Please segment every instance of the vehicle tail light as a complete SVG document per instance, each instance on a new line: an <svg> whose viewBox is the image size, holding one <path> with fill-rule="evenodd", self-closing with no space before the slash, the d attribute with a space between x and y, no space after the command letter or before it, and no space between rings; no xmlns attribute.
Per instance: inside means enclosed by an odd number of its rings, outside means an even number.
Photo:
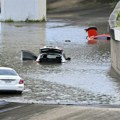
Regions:
<svg viewBox="0 0 120 120"><path fill-rule="evenodd" d="M24 80L20 80L19 83L20 84L24 84Z"/></svg>

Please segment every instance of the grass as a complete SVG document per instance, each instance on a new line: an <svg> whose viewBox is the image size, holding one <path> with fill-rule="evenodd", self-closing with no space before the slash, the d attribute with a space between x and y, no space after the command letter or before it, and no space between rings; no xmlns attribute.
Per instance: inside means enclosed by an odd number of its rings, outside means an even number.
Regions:
<svg viewBox="0 0 120 120"><path fill-rule="evenodd" d="M44 16L41 20L29 20L28 18L24 21L28 23L33 23L42 22L46 22L46 20Z"/></svg>
<svg viewBox="0 0 120 120"><path fill-rule="evenodd" d="M118 28L119 26L120 28L120 12L119 10L116 20Z"/></svg>
<svg viewBox="0 0 120 120"><path fill-rule="evenodd" d="M120 27L120 21L117 21L117 26Z"/></svg>
<svg viewBox="0 0 120 120"><path fill-rule="evenodd" d="M10 23L15 21L11 19L11 18L9 19L8 19L4 21L1 22L3 22Z"/></svg>
<svg viewBox="0 0 120 120"><path fill-rule="evenodd" d="M41 20L29 20L28 18L24 21L18 21L17 22L21 22L32 23L45 22L46 22L46 20L44 16ZM0 22L11 23L16 22L16 21L15 21L10 18L11 19L3 20L5 21L0 21Z"/></svg>

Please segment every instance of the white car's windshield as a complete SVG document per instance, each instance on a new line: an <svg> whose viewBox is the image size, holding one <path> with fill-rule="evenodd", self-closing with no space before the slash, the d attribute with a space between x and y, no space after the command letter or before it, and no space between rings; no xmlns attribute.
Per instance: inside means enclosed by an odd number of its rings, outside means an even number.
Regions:
<svg viewBox="0 0 120 120"><path fill-rule="evenodd" d="M10 75L17 76L17 73L13 70L1 69L0 70L0 75Z"/></svg>

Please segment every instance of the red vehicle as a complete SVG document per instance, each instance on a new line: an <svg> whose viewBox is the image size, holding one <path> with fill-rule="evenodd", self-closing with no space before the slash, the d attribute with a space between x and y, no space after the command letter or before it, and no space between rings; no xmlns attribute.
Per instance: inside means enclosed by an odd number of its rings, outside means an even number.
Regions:
<svg viewBox="0 0 120 120"><path fill-rule="evenodd" d="M95 27L90 27L86 29L85 29L88 34L87 38L88 42L88 44L96 44L99 40L102 41L106 42L111 39L111 38L110 34L102 34L98 35L97 30L97 28Z"/></svg>

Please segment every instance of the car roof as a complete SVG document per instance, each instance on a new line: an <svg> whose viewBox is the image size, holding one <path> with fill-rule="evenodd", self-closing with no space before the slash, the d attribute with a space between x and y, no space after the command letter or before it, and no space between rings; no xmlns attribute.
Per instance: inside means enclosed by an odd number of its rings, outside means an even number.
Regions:
<svg viewBox="0 0 120 120"><path fill-rule="evenodd" d="M103 34L95 36L96 37L111 37L110 34Z"/></svg>
<svg viewBox="0 0 120 120"><path fill-rule="evenodd" d="M0 67L0 69L12 70L15 70L9 67Z"/></svg>

